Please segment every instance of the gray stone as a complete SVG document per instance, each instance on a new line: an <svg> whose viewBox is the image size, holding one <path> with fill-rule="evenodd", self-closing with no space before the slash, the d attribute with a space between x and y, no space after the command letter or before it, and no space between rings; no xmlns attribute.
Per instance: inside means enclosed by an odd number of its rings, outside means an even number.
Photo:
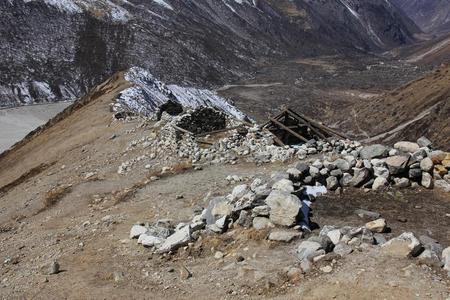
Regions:
<svg viewBox="0 0 450 300"><path fill-rule="evenodd" d="M450 183L446 182L448 181L442 180L437 180L434 182L434 186L439 189L443 190L445 192L450 192Z"/></svg>
<svg viewBox="0 0 450 300"><path fill-rule="evenodd" d="M336 167L343 172L347 172L347 171L351 170L351 166L349 162L347 160L343 159L338 159L333 162Z"/></svg>
<svg viewBox="0 0 450 300"><path fill-rule="evenodd" d="M420 163L420 167L422 171L427 172L431 172L433 169L434 165L432 159L428 157L425 157Z"/></svg>
<svg viewBox="0 0 450 300"><path fill-rule="evenodd" d="M334 246L334 245L328 235L324 235L320 236L312 236L307 240L310 241L319 243L326 253L331 252Z"/></svg>
<svg viewBox="0 0 450 300"><path fill-rule="evenodd" d="M248 228L252 226L252 221L253 221L251 217L249 212L244 210L242 210L239 215L239 217L237 221L235 222L240 226L241 226L245 228Z"/></svg>
<svg viewBox="0 0 450 300"><path fill-rule="evenodd" d="M394 156L387 158L385 162L388 167L390 174L395 175L399 174L405 171L408 164L409 158L410 157L405 156L397 155L399 156Z"/></svg>
<svg viewBox="0 0 450 300"><path fill-rule="evenodd" d="M218 219L224 216L228 216L232 213L233 209L232 205L228 203L228 199L224 197L214 197L210 202L207 208L206 207L205 216L206 222L209 226L210 225L214 224Z"/></svg>
<svg viewBox="0 0 450 300"><path fill-rule="evenodd" d="M332 170L330 173L330 175L335 177L340 178L343 176L343 172L339 169L334 169L336 170Z"/></svg>
<svg viewBox="0 0 450 300"><path fill-rule="evenodd" d="M363 159L383 158L387 156L389 152L388 148L383 145L379 144L373 144L375 145L366 146L361 149L360 153L360 157Z"/></svg>
<svg viewBox="0 0 450 300"><path fill-rule="evenodd" d="M294 239L301 236L302 234L299 232L290 231L284 230L273 230L269 235L268 239L272 241L286 242L290 242Z"/></svg>
<svg viewBox="0 0 450 300"><path fill-rule="evenodd" d="M381 190L388 186L388 182L386 178L382 177L377 177L374 181L373 186L372 184L372 189L375 191Z"/></svg>
<svg viewBox="0 0 450 300"><path fill-rule="evenodd" d="M360 168L362 169L355 169L353 178L352 179L350 184L355 187L359 187L369 180L370 175L370 171L369 170L365 168Z"/></svg>
<svg viewBox="0 0 450 300"><path fill-rule="evenodd" d="M366 218L375 220L376 219L380 218L380 214L379 213L366 210L362 209L358 209L354 212L361 218Z"/></svg>
<svg viewBox="0 0 450 300"><path fill-rule="evenodd" d="M334 245L338 244L342 236L342 235L339 229L335 229L328 232L327 235L330 239L331 241Z"/></svg>
<svg viewBox="0 0 450 300"><path fill-rule="evenodd" d="M422 245L419 240L415 237L413 233L409 232L405 232L399 236L390 240L382 245L382 252L390 256L399 257L407 257L411 256L415 257L415 256L419 255L422 249Z"/></svg>
<svg viewBox="0 0 450 300"><path fill-rule="evenodd" d="M444 248L439 242L432 238L428 236L422 235L423 236L419 236L419 241L421 242L425 249L427 249L435 255L440 259L442 251L444 250Z"/></svg>
<svg viewBox="0 0 450 300"><path fill-rule="evenodd" d="M158 245L162 243L164 240L158 237L157 237L150 235L144 233L139 236L138 243L141 244L146 247L153 247Z"/></svg>
<svg viewBox="0 0 450 300"><path fill-rule="evenodd" d="M423 173L422 174L421 185L426 188L429 189L433 188L433 179L432 175L426 172L425 172Z"/></svg>
<svg viewBox="0 0 450 300"><path fill-rule="evenodd" d="M432 146L432 142L427 138L422 136L423 137L421 137L417 140L417 144L421 147L428 147Z"/></svg>
<svg viewBox="0 0 450 300"><path fill-rule="evenodd" d="M296 169L300 171L302 175L306 175L309 171L309 165L305 163L297 163L295 167Z"/></svg>
<svg viewBox="0 0 450 300"><path fill-rule="evenodd" d="M158 246L158 252L160 253L164 253L176 250L181 247L187 245L191 240L191 230L190 226L184 226L184 227L174 233L165 240L162 244Z"/></svg>
<svg viewBox="0 0 450 300"><path fill-rule="evenodd" d="M302 206L302 203L298 197L287 192L277 190L273 190L270 194L266 199L266 203L270 208L270 219L274 224L278 225L287 226L291 226L295 224L297 216Z"/></svg>
<svg viewBox="0 0 450 300"><path fill-rule="evenodd" d="M303 181L305 184L311 184L313 181L313 177L311 176L306 176Z"/></svg>
<svg viewBox="0 0 450 300"><path fill-rule="evenodd" d="M377 177L382 177L388 179L390 175L389 169L383 166L373 167L374 173L374 175Z"/></svg>
<svg viewBox="0 0 450 300"><path fill-rule="evenodd" d="M340 242L342 243L338 243L334 248L333 251L337 254L341 256L346 256L352 253L353 251L352 247L346 244L346 243Z"/></svg>
<svg viewBox="0 0 450 300"><path fill-rule="evenodd" d="M331 191L332 191L336 190L339 186L339 182L336 176L331 176L326 179L327 185L327 189Z"/></svg>
<svg viewBox="0 0 450 300"><path fill-rule="evenodd" d="M382 245L386 243L387 241L384 235L379 233L375 233L377 234L374 234L374 238L376 246L377 245Z"/></svg>
<svg viewBox="0 0 450 300"><path fill-rule="evenodd" d="M302 173L301 171L300 171L296 168L290 168L286 171L289 175L289 179L293 180L297 180L301 177Z"/></svg>
<svg viewBox="0 0 450 300"><path fill-rule="evenodd" d="M311 177L315 178L319 177L320 173L320 171L317 167L311 166L310 165L309 172L311 176Z"/></svg>
<svg viewBox="0 0 450 300"><path fill-rule="evenodd" d="M294 192L294 188L293 183L291 180L286 179L282 179L273 184L272 189L286 192L290 193Z"/></svg>
<svg viewBox="0 0 450 300"><path fill-rule="evenodd" d="M327 168L322 168L319 173L320 173L321 176L326 176L328 173L329 172Z"/></svg>
<svg viewBox="0 0 450 300"><path fill-rule="evenodd" d="M444 264L444 270L448 271L450 275L450 247L449 247L445 249L444 249L441 255L443 264Z"/></svg>
<svg viewBox="0 0 450 300"><path fill-rule="evenodd" d="M408 173L409 178L413 180L420 180L422 176L422 170L418 168L416 169L410 169Z"/></svg>
<svg viewBox="0 0 450 300"><path fill-rule="evenodd" d="M322 248L321 244L317 242L309 241L302 241L299 245L296 251L297 257L300 261L308 260L310 261L315 257L319 255L321 255L325 253Z"/></svg>
<svg viewBox="0 0 450 300"><path fill-rule="evenodd" d="M274 227L273 223L267 218L263 217L255 217L253 220L253 228L257 229L255 230L260 230Z"/></svg>
<svg viewBox="0 0 450 300"><path fill-rule="evenodd" d="M394 144L394 148L402 152L413 153L419 150L420 146L416 143L406 141L402 141Z"/></svg>
<svg viewBox="0 0 450 300"><path fill-rule="evenodd" d="M279 171L280 172L276 172L272 174L271 173L271 178L274 182L278 181L282 179L289 179L289 174L287 172Z"/></svg>
<svg viewBox="0 0 450 300"><path fill-rule="evenodd" d="M139 238L140 235L145 233L147 232L147 228L141 225L133 225L130 231L130 236L129 234L130 239L135 239Z"/></svg>
<svg viewBox="0 0 450 300"><path fill-rule="evenodd" d="M405 188L410 186L411 184L410 180L407 178L394 178L394 186L398 188Z"/></svg>
<svg viewBox="0 0 450 300"><path fill-rule="evenodd" d="M353 176L352 175L348 173L344 173L340 181L342 187L343 186L348 186L350 185L353 178Z"/></svg>
<svg viewBox="0 0 450 300"><path fill-rule="evenodd" d="M41 268L43 274L48 275L54 275L59 273L60 271L60 266L58 262L59 261L53 260L48 264L43 266L42 269Z"/></svg>
<svg viewBox="0 0 450 300"><path fill-rule="evenodd" d="M258 206L254 208L253 207L252 213L252 217L256 217L261 216L268 217L270 214L270 207L267 205L261 205L263 206Z"/></svg>
<svg viewBox="0 0 450 300"><path fill-rule="evenodd" d="M246 184L235 186L231 194L232 195L232 199L239 199L241 198L249 192L249 187Z"/></svg>

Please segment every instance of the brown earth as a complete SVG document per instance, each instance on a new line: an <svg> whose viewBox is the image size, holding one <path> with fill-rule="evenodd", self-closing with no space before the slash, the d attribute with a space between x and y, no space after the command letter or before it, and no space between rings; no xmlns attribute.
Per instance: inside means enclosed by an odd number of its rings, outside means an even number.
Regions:
<svg viewBox="0 0 450 300"><path fill-rule="evenodd" d="M325 274L318 269L289 281L283 268L296 265L295 250L299 240L286 245L266 241L267 231L258 232L236 228L221 236L205 236L199 241L173 255L159 256L128 239L130 227L137 222L169 218L177 222L190 220L195 207L207 205L206 194L226 195L234 188L224 179L230 174L267 177L274 171L287 169L287 165L271 164L260 166L243 162L236 165L210 166L198 171L188 170L189 163L179 162L174 171L155 181L147 179L172 163L156 159L140 161L127 175L116 174L121 162L144 155L146 150L138 147L127 150L131 141L150 136L156 130L152 124L136 119L128 122L114 121L109 110L109 105L115 95L128 85L119 75L94 91L79 104L71 108L9 152L0 157L0 251L3 265L0 269L0 295L2 299L30 298L37 299L117 299L126 297L132 299L242 298L313 299L445 299L450 296L450 282L442 270L418 264L416 260L392 258L381 255L377 248L362 249L343 259L330 257L317 266L333 265L333 273ZM313 220L320 225L363 225L367 220L360 219L352 212L359 207L378 211L386 218L394 235L406 230L436 238L445 246L450 245L449 228L450 199L448 194L421 190L388 191L366 194L359 190L347 189L341 197L331 195L317 198ZM59 261L63 272L48 276L42 274L41 267L55 259ZM182 280L180 270L186 267L193 276ZM222 260L213 257L218 249L226 255ZM407 218L407 223L398 221L400 217ZM144 169L146 164L153 166L150 170Z"/></svg>

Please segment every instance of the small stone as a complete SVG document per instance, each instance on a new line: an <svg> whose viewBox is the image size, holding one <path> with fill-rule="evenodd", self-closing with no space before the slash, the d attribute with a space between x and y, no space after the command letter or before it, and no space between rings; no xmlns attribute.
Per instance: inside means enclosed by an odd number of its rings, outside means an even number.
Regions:
<svg viewBox="0 0 450 300"><path fill-rule="evenodd" d="M375 233L381 233L385 231L386 229L386 220L381 218L367 223L366 223L365 227L369 230Z"/></svg>
<svg viewBox="0 0 450 300"><path fill-rule="evenodd" d="M123 281L125 276L124 277L124 273L119 271L115 271L113 274L113 279L115 282L119 282Z"/></svg>
<svg viewBox="0 0 450 300"><path fill-rule="evenodd" d="M263 229L270 228L274 227L274 225L268 218L262 217L255 217L253 220L253 228L257 230L261 230Z"/></svg>
<svg viewBox="0 0 450 300"><path fill-rule="evenodd" d="M361 218L363 218L374 219L374 220L379 218L380 216L380 214L379 213L366 210L362 209L358 209L354 212Z"/></svg>
<svg viewBox="0 0 450 300"><path fill-rule="evenodd" d="M342 236L342 235L339 229L335 229L328 232L327 235L330 239L331 241L334 245L338 244Z"/></svg>
<svg viewBox="0 0 450 300"><path fill-rule="evenodd" d="M422 246L419 240L415 237L413 233L409 232L405 232L399 236L390 240L382 245L382 252L385 254L396 257L407 257L411 256L415 257L421 252Z"/></svg>
<svg viewBox="0 0 450 300"><path fill-rule="evenodd" d="M445 192L449 192L450 194L450 183L444 180L437 180L434 182L434 186L439 189L440 189Z"/></svg>
<svg viewBox="0 0 450 300"><path fill-rule="evenodd" d="M389 152L388 148L383 145L377 144L372 145L363 147L361 151L360 152L360 157L363 159L382 158L387 156Z"/></svg>
<svg viewBox="0 0 450 300"><path fill-rule="evenodd" d="M433 180L432 175L426 172L423 172L422 174L421 185L426 188L429 189L433 188Z"/></svg>
<svg viewBox="0 0 450 300"><path fill-rule="evenodd" d="M422 171L427 172L431 172L433 169L434 165L432 159L428 157L425 157L420 163L420 167Z"/></svg>
<svg viewBox="0 0 450 300"><path fill-rule="evenodd" d="M374 181L372 186L372 190L376 191L384 189L387 185L388 187L388 182L386 178L382 177L377 177Z"/></svg>
<svg viewBox="0 0 450 300"><path fill-rule="evenodd" d="M432 146L432 142L427 138L422 136L423 137L421 137L417 140L417 144L421 147L428 147Z"/></svg>
<svg viewBox="0 0 450 300"><path fill-rule="evenodd" d="M370 176L370 172L368 169L364 168L359 169L355 168L354 176L353 177L350 184L355 187L359 187L363 185L366 181L367 182Z"/></svg>
<svg viewBox="0 0 450 300"><path fill-rule="evenodd" d="M339 186L339 182L336 176L331 176L326 179L327 185L327 189L331 191L332 191L336 190Z"/></svg>
<svg viewBox="0 0 450 300"><path fill-rule="evenodd" d="M192 277L192 273L184 266L181 266L180 269L180 277L182 280L186 280Z"/></svg>
<svg viewBox="0 0 450 300"><path fill-rule="evenodd" d="M145 227L141 225L133 225L130 231L129 239L136 239L140 237L140 235L146 233L148 229Z"/></svg>
<svg viewBox="0 0 450 300"><path fill-rule="evenodd" d="M334 270L333 269L330 265L326 265L328 266L321 267L320 270L325 273L330 273Z"/></svg>
<svg viewBox="0 0 450 300"><path fill-rule="evenodd" d="M321 255L326 253L323 249L322 251L322 246L320 243L311 241L302 241L298 247L296 251L298 259L301 261L306 260L311 260L316 256Z"/></svg>
<svg viewBox="0 0 450 300"><path fill-rule="evenodd" d="M388 167L390 174L395 175L399 174L405 171L409 161L409 157L405 156L397 155L399 156L394 156L387 158L385 162Z"/></svg>
<svg viewBox="0 0 450 300"><path fill-rule="evenodd" d="M48 264L49 265L43 266L42 270L44 275L54 275L59 273L60 271L60 266L58 262L59 261L53 260L53 261Z"/></svg>
<svg viewBox="0 0 450 300"><path fill-rule="evenodd" d="M346 243L340 242L342 243L338 243L334 248L333 251L337 254L341 256L345 256L351 254L353 251L352 247L346 244Z"/></svg>
<svg viewBox="0 0 450 300"><path fill-rule="evenodd" d="M287 243L298 237L301 237L302 234L300 232L296 232L284 230L275 230L270 233L268 239L272 241L285 242Z"/></svg>
<svg viewBox="0 0 450 300"><path fill-rule="evenodd" d="M214 256L215 259L222 259L224 257L224 253L220 251L217 251Z"/></svg>
<svg viewBox="0 0 450 300"><path fill-rule="evenodd" d="M158 248L158 252L160 253L164 253L172 251L177 249L180 247L187 245L191 240L191 230L190 226L184 226L184 227L174 233L167 238Z"/></svg>

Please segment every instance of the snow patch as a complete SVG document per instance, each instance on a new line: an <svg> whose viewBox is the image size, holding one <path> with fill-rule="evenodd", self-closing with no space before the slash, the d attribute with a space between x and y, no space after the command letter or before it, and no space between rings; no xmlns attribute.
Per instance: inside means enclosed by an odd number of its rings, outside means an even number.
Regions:
<svg viewBox="0 0 450 300"><path fill-rule="evenodd" d="M125 75L125 79L135 85L123 91L119 96L114 106L114 111L130 111L150 117L154 116L160 106L170 100L179 103L186 108L211 107L220 110L237 119L241 120L245 119L246 115L240 111L234 106L218 95L214 92L209 90L190 87L183 87L176 85L166 85L157 79L149 71L136 67L132 67Z"/></svg>

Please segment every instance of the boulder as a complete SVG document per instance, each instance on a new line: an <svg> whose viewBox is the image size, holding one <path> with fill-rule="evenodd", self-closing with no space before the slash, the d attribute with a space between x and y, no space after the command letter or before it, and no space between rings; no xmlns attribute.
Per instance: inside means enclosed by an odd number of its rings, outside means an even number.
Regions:
<svg viewBox="0 0 450 300"><path fill-rule="evenodd" d="M333 162L336 167L343 172L349 172L347 171L351 170L351 166L349 162L347 160L343 159L338 159Z"/></svg>
<svg viewBox="0 0 450 300"><path fill-rule="evenodd" d="M443 190L445 192L450 192L450 183L446 182L448 181L442 180L437 180L434 182L434 186L439 189Z"/></svg>
<svg viewBox="0 0 450 300"><path fill-rule="evenodd" d="M284 230L273 230L269 235L268 239L272 241L285 242L290 242L294 239L301 236L302 234L299 232L290 231Z"/></svg>
<svg viewBox="0 0 450 300"><path fill-rule="evenodd" d="M263 217L255 217L253 220L253 228L257 230L261 230L263 229L270 228L274 227L273 223L267 218Z"/></svg>
<svg viewBox="0 0 450 300"><path fill-rule="evenodd" d="M423 172L422 174L421 185L426 188L428 189L432 189L433 187L433 178L431 174L427 172Z"/></svg>
<svg viewBox="0 0 450 300"><path fill-rule="evenodd" d="M302 261L306 260L311 261L314 257L325 254L325 252L322 248L321 244L317 242L309 241L302 241L298 247L296 251L297 257L300 261Z"/></svg>
<svg viewBox="0 0 450 300"><path fill-rule="evenodd" d="M444 264L444 270L448 271L450 276L450 247L449 247L445 249L444 249L441 255L443 264Z"/></svg>
<svg viewBox="0 0 450 300"><path fill-rule="evenodd" d="M409 158L410 157L405 156L397 155L399 156L394 156L387 158L385 162L388 167L390 174L395 175L397 175L403 173L406 169L408 164Z"/></svg>
<svg viewBox="0 0 450 300"><path fill-rule="evenodd" d="M293 183L291 180L286 179L282 179L273 184L272 189L286 192L290 193L294 192L294 188Z"/></svg>
<svg viewBox="0 0 450 300"><path fill-rule="evenodd" d="M223 197L214 197L210 202L207 208L206 207L205 216L206 222L209 226L210 225L214 224L218 219L224 216L228 216L232 213L233 209L233 206L228 202L227 198Z"/></svg>
<svg viewBox="0 0 450 300"><path fill-rule="evenodd" d="M332 191L336 190L339 186L339 182L336 176L331 176L326 179L327 185L327 189L331 191Z"/></svg>
<svg viewBox="0 0 450 300"><path fill-rule="evenodd" d="M350 183L350 185L354 186L355 187L359 187L361 186L370 179L370 172L369 170L365 168L361 168L359 169L355 168L354 173L354 175Z"/></svg>
<svg viewBox="0 0 450 300"><path fill-rule="evenodd" d="M179 248L184 246L188 244L192 239L191 234L191 230L190 226L184 226L184 227L174 233L166 239L163 243L158 246L158 252L160 253L164 253L176 250Z"/></svg>
<svg viewBox="0 0 450 300"><path fill-rule="evenodd" d="M399 236L390 240L382 245L382 252L387 255L397 257L414 257L418 256L421 252L423 248L419 240L415 237L413 233L409 232L405 232Z"/></svg>
<svg viewBox="0 0 450 300"><path fill-rule="evenodd" d="M351 254L353 251L352 247L348 245L345 243L341 242L336 245L333 250L334 252L335 253L341 256L345 256Z"/></svg>
<svg viewBox="0 0 450 300"><path fill-rule="evenodd" d="M428 157L425 157L420 163L420 167L422 171L427 172L432 172L434 165L432 159Z"/></svg>
<svg viewBox="0 0 450 300"><path fill-rule="evenodd" d="M266 203L270 208L270 219L275 225L290 226L295 225L297 217L302 206L302 203L298 197L287 192L278 190L273 190L266 199Z"/></svg>
<svg viewBox="0 0 450 300"><path fill-rule="evenodd" d="M363 159L383 158L387 156L389 152L388 148L383 145L379 144L373 144L375 145L366 146L361 149L360 153L360 157Z"/></svg>
<svg viewBox="0 0 450 300"><path fill-rule="evenodd" d="M377 233L383 233L386 229L387 226L386 223L385 219L379 218L381 219L379 219L366 223L365 228L366 228L372 232Z"/></svg>
<svg viewBox="0 0 450 300"><path fill-rule="evenodd" d="M140 235L141 235L147 232L148 229L144 226L140 225L133 225L130 231L130 236L129 234L130 239L136 239L140 237Z"/></svg>
<svg viewBox="0 0 450 300"><path fill-rule="evenodd" d="M386 178L382 177L377 177L374 181L372 185L372 189L375 191L384 189L387 185L388 187L388 182Z"/></svg>
<svg viewBox="0 0 450 300"><path fill-rule="evenodd" d="M427 138L422 136L423 137L421 137L417 140L417 144L421 147L428 147L432 146L432 142Z"/></svg>
<svg viewBox="0 0 450 300"><path fill-rule="evenodd" d="M394 144L394 148L402 152L411 153L413 153L419 150L420 146L416 143L406 141L402 141Z"/></svg>

